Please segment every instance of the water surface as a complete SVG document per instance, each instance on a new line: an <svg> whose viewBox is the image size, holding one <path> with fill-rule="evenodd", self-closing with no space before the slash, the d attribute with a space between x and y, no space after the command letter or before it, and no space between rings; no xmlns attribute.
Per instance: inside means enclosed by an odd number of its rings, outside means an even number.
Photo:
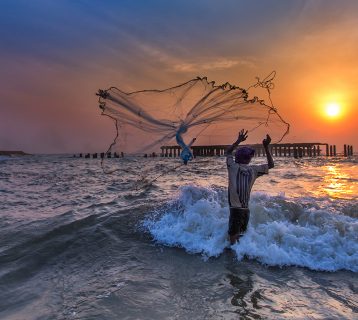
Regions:
<svg viewBox="0 0 358 320"><path fill-rule="evenodd" d="M172 170L179 163L172 159L112 159L105 162L110 169L120 169L111 175L103 174L98 160L74 158L62 156L38 156L4 159L0 160L0 290L0 319L280 319L353 319L357 317L358 265L358 183L356 159L311 159L305 160L279 159L270 174L257 180L251 200L251 217L248 231L238 244L230 248L226 238L228 213L226 186L227 182L224 158L197 159L188 165Z"/></svg>

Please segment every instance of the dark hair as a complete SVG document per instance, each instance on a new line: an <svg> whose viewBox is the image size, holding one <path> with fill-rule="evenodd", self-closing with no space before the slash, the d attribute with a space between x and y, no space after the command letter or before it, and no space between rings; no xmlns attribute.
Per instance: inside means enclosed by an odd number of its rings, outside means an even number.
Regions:
<svg viewBox="0 0 358 320"><path fill-rule="evenodd" d="M249 163L251 159L254 155L255 154L255 150L253 148L247 147L242 147L238 149L237 150L235 154L235 162L239 163L243 163L245 164Z"/></svg>

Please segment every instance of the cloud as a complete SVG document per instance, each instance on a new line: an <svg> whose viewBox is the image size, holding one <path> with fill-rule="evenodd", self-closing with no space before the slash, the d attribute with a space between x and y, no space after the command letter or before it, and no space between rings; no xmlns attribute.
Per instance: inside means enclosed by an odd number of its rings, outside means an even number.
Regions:
<svg viewBox="0 0 358 320"><path fill-rule="evenodd" d="M211 70L220 70L229 69L235 66L246 66L251 68L255 67L255 63L253 61L242 59L238 59L236 60L232 59L219 58L212 60L208 61L188 62L184 62L173 65L173 70L179 72L192 72L204 70L204 71Z"/></svg>
<svg viewBox="0 0 358 320"><path fill-rule="evenodd" d="M195 72L206 71L223 70L232 68L236 66L245 66L251 68L255 68L256 66L254 59L240 58L228 58L220 57L201 59L198 58L188 61L185 59L167 53L162 49L156 48L152 46L138 42L136 47L140 50L146 55L152 59L163 64L165 69L169 71L180 72L188 72L192 73Z"/></svg>

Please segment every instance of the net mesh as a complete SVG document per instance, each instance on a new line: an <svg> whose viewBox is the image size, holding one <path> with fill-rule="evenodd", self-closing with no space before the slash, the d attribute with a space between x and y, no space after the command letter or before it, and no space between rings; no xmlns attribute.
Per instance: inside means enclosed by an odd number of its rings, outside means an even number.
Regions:
<svg viewBox="0 0 358 320"><path fill-rule="evenodd" d="M227 83L216 85L214 81L209 82L206 77L198 77L176 86L161 90L144 90L127 93L116 87L98 91L99 103L103 115L109 117L114 120L117 134L108 151L119 151L127 155L136 155L155 152L160 152L160 145L176 145L176 134L180 131L187 142L196 137L195 145L230 144L236 137L237 131L242 128L248 129L253 142L259 142L266 133L270 134L275 142L280 142L289 131L289 125L281 116L271 100L271 91L274 87L273 80L276 72L272 73L261 81L258 77L254 84L246 89ZM267 102L257 96L251 96L259 90L263 91Z"/></svg>

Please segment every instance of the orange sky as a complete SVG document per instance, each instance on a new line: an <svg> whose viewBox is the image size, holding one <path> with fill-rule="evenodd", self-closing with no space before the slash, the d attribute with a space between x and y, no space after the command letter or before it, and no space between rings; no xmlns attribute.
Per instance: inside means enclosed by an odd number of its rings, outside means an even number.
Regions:
<svg viewBox="0 0 358 320"><path fill-rule="evenodd" d="M358 151L358 92L358 65L356 59L358 51L357 1L258 1L224 1L220 4L215 1L176 1L170 2L157 0L150 5L144 1L118 3L114 1L84 3L67 1L56 3L41 0L34 4L24 1L4 1L0 17L0 38L2 45L0 65L0 120L0 149L22 150L32 153L94 152L104 150L112 140L114 132L112 123L100 115L95 94L98 89L115 85L126 91L169 87L198 76L205 76L219 83L229 82L245 88L255 82L255 76L264 77L275 69L277 73L272 99L282 115L291 125L291 132L285 141L293 142L316 141L337 144L337 151L342 151L344 143L353 145ZM328 118L322 110L327 102L338 102L343 110L338 118Z"/></svg>

